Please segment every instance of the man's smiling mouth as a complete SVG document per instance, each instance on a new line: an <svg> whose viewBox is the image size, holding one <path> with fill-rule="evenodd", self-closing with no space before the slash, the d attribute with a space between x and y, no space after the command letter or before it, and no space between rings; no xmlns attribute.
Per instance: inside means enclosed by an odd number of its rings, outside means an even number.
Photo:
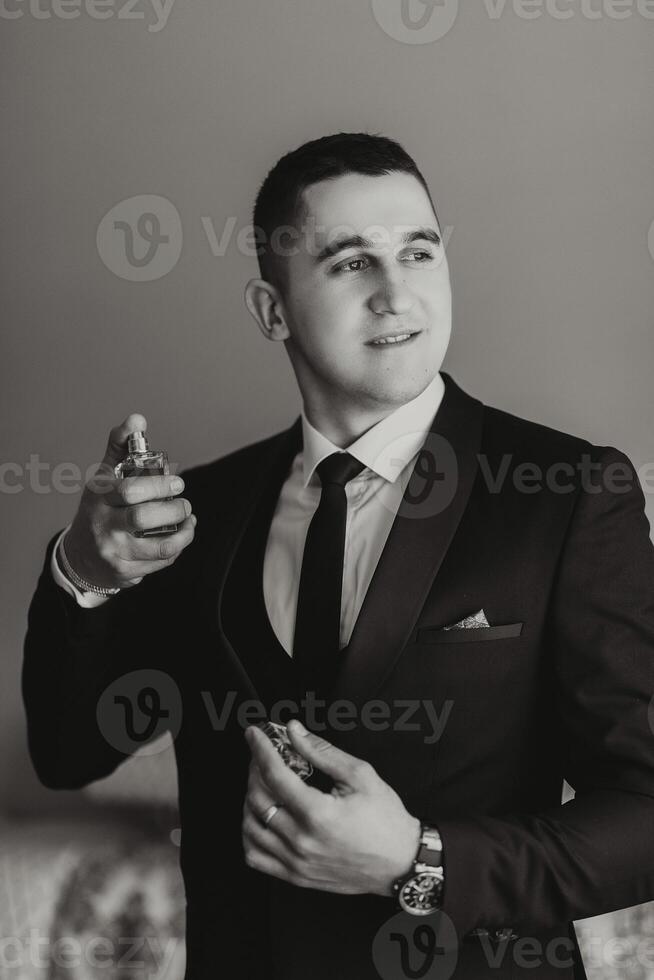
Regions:
<svg viewBox="0 0 654 980"><path fill-rule="evenodd" d="M420 331L407 331L403 332L389 333L375 338L367 342L367 346L374 346L378 347L392 345L402 345L409 342L418 335Z"/></svg>

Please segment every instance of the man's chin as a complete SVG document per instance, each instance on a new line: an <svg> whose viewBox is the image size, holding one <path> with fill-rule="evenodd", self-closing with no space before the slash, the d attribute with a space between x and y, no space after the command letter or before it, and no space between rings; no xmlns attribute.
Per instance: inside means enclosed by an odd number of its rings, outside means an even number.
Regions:
<svg viewBox="0 0 654 980"><path fill-rule="evenodd" d="M375 379L375 383L362 386L361 393L365 400L377 407L395 409L419 396L429 385L434 379L438 371L429 373L423 373L418 376L409 378L400 378L396 377L381 379Z"/></svg>

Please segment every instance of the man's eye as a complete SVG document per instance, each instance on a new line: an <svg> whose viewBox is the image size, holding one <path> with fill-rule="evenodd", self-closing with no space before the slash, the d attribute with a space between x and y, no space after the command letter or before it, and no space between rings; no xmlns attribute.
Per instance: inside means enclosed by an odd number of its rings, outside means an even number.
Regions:
<svg viewBox="0 0 654 980"><path fill-rule="evenodd" d="M422 263L429 261L434 257L431 252L427 250L414 250L406 256L411 262Z"/></svg>
<svg viewBox="0 0 654 980"><path fill-rule="evenodd" d="M353 258L342 263L335 267L333 271L336 272L361 272L367 265L367 260L363 258Z"/></svg>

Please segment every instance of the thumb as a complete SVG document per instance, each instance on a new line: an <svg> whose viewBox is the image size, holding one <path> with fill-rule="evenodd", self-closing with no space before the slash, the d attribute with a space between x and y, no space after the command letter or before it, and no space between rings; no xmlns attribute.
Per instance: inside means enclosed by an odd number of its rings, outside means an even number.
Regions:
<svg viewBox="0 0 654 980"><path fill-rule="evenodd" d="M330 776L336 782L344 783L353 788L362 788L368 783L370 775L374 775L374 769L367 762L340 749L325 739L308 731L296 718L290 722L287 729L294 748L299 752L318 769Z"/></svg>
<svg viewBox="0 0 654 980"><path fill-rule="evenodd" d="M127 455L127 441L130 434L136 431L145 431L147 427L147 421L141 413L130 413L123 422L111 429L102 463L113 468L119 462Z"/></svg>

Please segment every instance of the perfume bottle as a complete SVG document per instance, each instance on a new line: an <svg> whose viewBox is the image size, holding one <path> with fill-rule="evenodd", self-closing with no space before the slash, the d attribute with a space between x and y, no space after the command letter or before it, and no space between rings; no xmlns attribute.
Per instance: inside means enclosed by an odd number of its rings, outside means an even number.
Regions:
<svg viewBox="0 0 654 980"><path fill-rule="evenodd" d="M297 752L293 747L285 725L266 720L257 723L257 727L261 728L268 737L286 765L303 780L309 779L314 772L312 764Z"/></svg>
<svg viewBox="0 0 654 980"><path fill-rule="evenodd" d="M169 474L169 463L167 453L163 451L150 450L147 438L142 431L135 431L128 436L128 455L114 467L115 475L119 478ZM155 528L133 532L135 536L140 537L175 533L178 529L178 524L170 524ZM163 500L172 500L174 497L167 497Z"/></svg>

